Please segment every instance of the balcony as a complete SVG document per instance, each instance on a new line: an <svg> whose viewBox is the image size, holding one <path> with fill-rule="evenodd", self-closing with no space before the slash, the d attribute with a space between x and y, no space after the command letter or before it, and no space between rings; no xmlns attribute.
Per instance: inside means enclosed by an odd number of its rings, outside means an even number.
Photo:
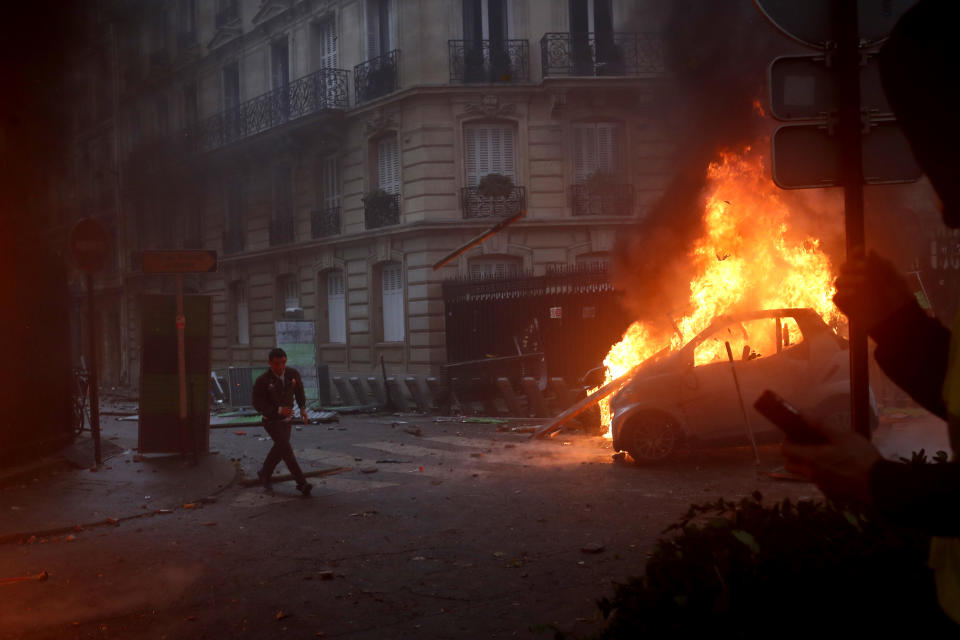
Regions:
<svg viewBox="0 0 960 640"><path fill-rule="evenodd" d="M288 214L271 219L269 229L269 241L271 246L274 246L293 243L294 237L294 219Z"/></svg>
<svg viewBox="0 0 960 640"><path fill-rule="evenodd" d="M369 230L399 224L400 218L400 194L386 194L384 195L369 195L363 199L365 228Z"/></svg>
<svg viewBox="0 0 960 640"><path fill-rule="evenodd" d="M510 189L509 196L485 196L480 194L477 187L461 188L461 205L464 219L510 217L526 208L525 187L515 186Z"/></svg>
<svg viewBox="0 0 960 640"><path fill-rule="evenodd" d="M450 83L520 83L529 81L529 42L525 40L449 40L448 44L449 52Z"/></svg>
<svg viewBox="0 0 960 640"><path fill-rule="evenodd" d="M247 101L232 109L227 110L203 120L186 137L193 139L197 151L209 151L310 115L342 110L348 106L347 87L347 70L322 69L314 73L294 81L285 87L274 90Z"/></svg>
<svg viewBox="0 0 960 640"><path fill-rule="evenodd" d="M315 210L311 212L311 237L315 239L333 236L340 234L340 207L333 207L323 210Z"/></svg>
<svg viewBox="0 0 960 640"><path fill-rule="evenodd" d="M574 216L628 216L632 214L634 199L633 186L629 184L605 183L601 188L588 184L572 184L572 211Z"/></svg>
<svg viewBox="0 0 960 640"><path fill-rule="evenodd" d="M638 33L618 33L606 34L584 33L546 33L541 40L542 77L559 76L635 76L665 73L663 39L652 34Z"/></svg>
<svg viewBox="0 0 960 640"><path fill-rule="evenodd" d="M361 104L389 94L399 89L399 62L400 50L394 50L386 54L366 61L354 67L354 83L356 103Z"/></svg>
<svg viewBox="0 0 960 640"><path fill-rule="evenodd" d="M228 227L224 234L224 243L223 250L225 255L231 255L239 253L243 251L245 247L244 236L242 228L238 225L236 226Z"/></svg>

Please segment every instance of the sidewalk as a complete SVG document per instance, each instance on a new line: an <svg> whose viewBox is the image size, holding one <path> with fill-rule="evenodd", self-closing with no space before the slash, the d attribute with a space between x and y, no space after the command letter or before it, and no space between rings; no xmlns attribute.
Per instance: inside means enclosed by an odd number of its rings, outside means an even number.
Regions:
<svg viewBox="0 0 960 640"><path fill-rule="evenodd" d="M103 466L98 469L75 467L86 459L93 466L92 442L87 435L76 438L74 445L37 463L3 472L0 481L0 544L23 541L33 535L39 537L65 534L74 529L105 525L166 510L183 509L184 505L215 500L217 495L239 479L241 472L233 461L216 454L202 456L195 464L177 455L137 455L135 451L121 448L107 440L102 441Z"/></svg>

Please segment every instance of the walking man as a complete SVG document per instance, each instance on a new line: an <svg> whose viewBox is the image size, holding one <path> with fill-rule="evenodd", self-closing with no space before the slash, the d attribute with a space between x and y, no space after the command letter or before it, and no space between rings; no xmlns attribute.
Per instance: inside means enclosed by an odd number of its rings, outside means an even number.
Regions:
<svg viewBox="0 0 960 640"><path fill-rule="evenodd" d="M295 369L286 367L287 355L281 348L274 348L269 352L268 361L270 370L259 376L254 385L252 399L254 407L262 416L263 425L274 443L258 473L258 477L268 491L272 490L271 482L272 474L278 462L282 459L297 483L296 487L305 497L310 495L313 486L308 483L295 457L290 442L292 425L294 414L293 403L295 398L300 410L300 414L303 424L307 424L306 401L301 376Z"/></svg>

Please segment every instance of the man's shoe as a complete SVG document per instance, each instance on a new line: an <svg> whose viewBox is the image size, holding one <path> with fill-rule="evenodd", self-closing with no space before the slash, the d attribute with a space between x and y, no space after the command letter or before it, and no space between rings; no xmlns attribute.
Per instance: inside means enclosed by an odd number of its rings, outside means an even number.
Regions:
<svg viewBox="0 0 960 640"><path fill-rule="evenodd" d="M296 486L297 490L301 492L304 497L309 497L312 490L312 485L308 483L303 483Z"/></svg>
<svg viewBox="0 0 960 640"><path fill-rule="evenodd" d="M257 476L264 488L268 492L272 492L272 488L271 477L265 474L262 469L257 471Z"/></svg>

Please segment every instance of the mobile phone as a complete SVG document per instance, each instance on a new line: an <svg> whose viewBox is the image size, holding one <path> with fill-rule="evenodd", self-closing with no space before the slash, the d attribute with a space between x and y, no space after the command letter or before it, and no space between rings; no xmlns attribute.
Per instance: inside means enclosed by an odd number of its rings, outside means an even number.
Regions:
<svg viewBox="0 0 960 640"><path fill-rule="evenodd" d="M801 413L776 393L769 389L764 391L754 404L754 408L785 433L787 439L794 443L808 445L825 444L826 440L818 431L814 429Z"/></svg>

